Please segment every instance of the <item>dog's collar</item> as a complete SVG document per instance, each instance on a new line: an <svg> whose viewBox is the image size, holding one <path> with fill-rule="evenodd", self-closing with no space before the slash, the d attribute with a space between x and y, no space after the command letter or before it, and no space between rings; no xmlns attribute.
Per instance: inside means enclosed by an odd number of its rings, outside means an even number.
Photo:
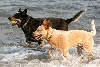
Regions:
<svg viewBox="0 0 100 67"><path fill-rule="evenodd" d="M23 29L27 24L27 23L30 19L30 17L28 17L28 19L22 27Z"/></svg>
<svg viewBox="0 0 100 67"><path fill-rule="evenodd" d="M47 41L50 41L50 39L52 36L54 30L53 30L50 35L47 39Z"/></svg>

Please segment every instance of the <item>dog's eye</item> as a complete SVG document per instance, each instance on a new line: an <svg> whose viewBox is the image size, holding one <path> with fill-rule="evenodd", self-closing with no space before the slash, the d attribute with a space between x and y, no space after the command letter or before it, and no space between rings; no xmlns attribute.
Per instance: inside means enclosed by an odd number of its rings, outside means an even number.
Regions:
<svg viewBox="0 0 100 67"><path fill-rule="evenodd" d="M41 31L43 30L38 30Z"/></svg>

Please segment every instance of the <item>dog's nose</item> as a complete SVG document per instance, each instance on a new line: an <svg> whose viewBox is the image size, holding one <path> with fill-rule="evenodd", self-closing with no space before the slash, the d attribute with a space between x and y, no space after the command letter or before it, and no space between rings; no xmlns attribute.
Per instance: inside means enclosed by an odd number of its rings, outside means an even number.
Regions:
<svg viewBox="0 0 100 67"><path fill-rule="evenodd" d="M7 18L10 20L11 18L12 17Z"/></svg>

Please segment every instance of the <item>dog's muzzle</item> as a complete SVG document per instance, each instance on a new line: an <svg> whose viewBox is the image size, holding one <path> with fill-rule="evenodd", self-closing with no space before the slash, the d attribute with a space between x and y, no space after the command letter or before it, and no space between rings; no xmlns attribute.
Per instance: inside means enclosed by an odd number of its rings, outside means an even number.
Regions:
<svg viewBox="0 0 100 67"><path fill-rule="evenodd" d="M39 35L34 35L34 36L36 40L40 40L42 36L41 34Z"/></svg>
<svg viewBox="0 0 100 67"><path fill-rule="evenodd" d="M8 18L13 26L14 25L15 25L21 22L21 20L19 19L14 19L10 17Z"/></svg>

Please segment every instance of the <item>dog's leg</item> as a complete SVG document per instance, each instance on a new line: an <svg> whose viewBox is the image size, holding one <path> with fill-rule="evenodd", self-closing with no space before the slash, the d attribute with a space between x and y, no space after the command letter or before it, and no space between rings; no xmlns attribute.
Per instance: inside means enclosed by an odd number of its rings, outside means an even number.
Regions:
<svg viewBox="0 0 100 67"><path fill-rule="evenodd" d="M40 43L37 43L42 45L40 46L44 46L45 45L45 41L43 40L42 39Z"/></svg>
<svg viewBox="0 0 100 67"><path fill-rule="evenodd" d="M25 47L29 47L31 45L31 41L30 41L29 37L26 37L26 42Z"/></svg>
<svg viewBox="0 0 100 67"><path fill-rule="evenodd" d="M93 39L89 39L83 43L83 47L84 49L88 54L89 55L93 55L93 47L94 43Z"/></svg>
<svg viewBox="0 0 100 67"><path fill-rule="evenodd" d="M85 48L85 50L89 56L93 56L93 50L92 45L90 48L89 46Z"/></svg>
<svg viewBox="0 0 100 67"><path fill-rule="evenodd" d="M66 48L65 46L62 50L62 53L64 57L67 57L69 55L68 50L67 46Z"/></svg>
<svg viewBox="0 0 100 67"><path fill-rule="evenodd" d="M63 59L63 61L64 61L68 60L66 59L68 56L69 55L68 48L65 47L65 48L61 50L62 54L61 55Z"/></svg>
<svg viewBox="0 0 100 67"><path fill-rule="evenodd" d="M52 52L51 54L51 50L48 50L48 53L51 58L53 57Z"/></svg>
<svg viewBox="0 0 100 67"><path fill-rule="evenodd" d="M64 61L65 60L67 59L63 56L63 52L61 55Z"/></svg>
<svg viewBox="0 0 100 67"><path fill-rule="evenodd" d="M77 50L79 57L82 53L83 46L80 44L78 44L77 46Z"/></svg>
<svg viewBox="0 0 100 67"><path fill-rule="evenodd" d="M31 43L29 40L28 42L26 42L25 46L28 47L32 44Z"/></svg>

